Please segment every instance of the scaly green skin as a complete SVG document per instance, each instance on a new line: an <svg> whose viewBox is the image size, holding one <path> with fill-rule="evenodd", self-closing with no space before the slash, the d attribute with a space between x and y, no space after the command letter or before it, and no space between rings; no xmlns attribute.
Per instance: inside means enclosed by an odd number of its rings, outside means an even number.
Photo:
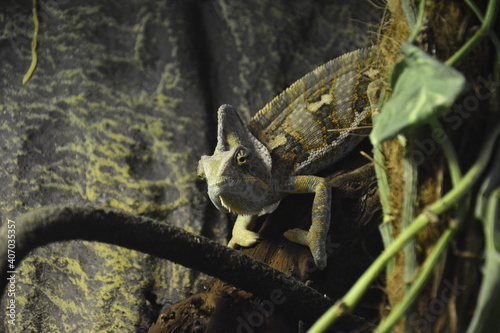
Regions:
<svg viewBox="0 0 500 333"><path fill-rule="evenodd" d="M312 211L312 223L309 231L294 229L285 232L285 238L309 247L317 266L321 269L325 267L327 259L325 244L330 222L330 211L331 193L325 179L311 175L341 159L359 143L368 129L371 108L367 91L373 72L369 65L372 53L371 48L353 52L326 63L296 82L262 109L251 121L247 129L233 107L223 104L218 111L218 142L213 156L202 156L199 165L198 175L207 181L209 198L220 211L239 214L229 246L250 246L259 240L259 235L249 230L254 219L258 215L272 212L284 196L291 193L315 193Z"/></svg>

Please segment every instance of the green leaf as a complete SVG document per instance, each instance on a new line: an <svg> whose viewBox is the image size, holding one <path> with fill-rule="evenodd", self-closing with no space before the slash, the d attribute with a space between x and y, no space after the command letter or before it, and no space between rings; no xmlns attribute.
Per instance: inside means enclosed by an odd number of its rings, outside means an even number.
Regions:
<svg viewBox="0 0 500 333"><path fill-rule="evenodd" d="M409 43L403 43L401 50L403 57L394 67L391 76L391 85L393 92L391 99L383 105L381 114L374 118L374 126L370 136L372 144L378 144L410 129L415 128L440 116L450 107L464 88L466 81L463 75L453 68L445 65L418 48Z"/></svg>

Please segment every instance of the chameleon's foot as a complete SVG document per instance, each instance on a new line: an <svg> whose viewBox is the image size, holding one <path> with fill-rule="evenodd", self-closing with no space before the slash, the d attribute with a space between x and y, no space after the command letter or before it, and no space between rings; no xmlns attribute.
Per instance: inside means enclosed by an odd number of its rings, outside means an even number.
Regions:
<svg viewBox="0 0 500 333"><path fill-rule="evenodd" d="M325 242L322 238L318 238L316 234L297 228L288 230L283 234L289 241L304 245L309 247L315 263L319 269L323 269L326 267L327 257L326 251Z"/></svg>
<svg viewBox="0 0 500 333"><path fill-rule="evenodd" d="M248 247L256 243L260 240L260 236L256 233L245 229L233 229L232 237L228 244L229 247L234 248L238 245L245 247Z"/></svg>

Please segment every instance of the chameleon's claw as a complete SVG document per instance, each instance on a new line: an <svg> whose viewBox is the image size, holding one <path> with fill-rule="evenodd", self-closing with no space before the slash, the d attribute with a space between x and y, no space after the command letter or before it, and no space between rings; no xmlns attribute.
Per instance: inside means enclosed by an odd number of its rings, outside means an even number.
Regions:
<svg viewBox="0 0 500 333"><path fill-rule="evenodd" d="M326 267L327 257L325 243L322 239L318 239L315 234L298 228L288 230L283 234L289 241L304 245L309 247L315 263L318 268L322 270Z"/></svg>
<svg viewBox="0 0 500 333"><path fill-rule="evenodd" d="M292 242L307 246L309 246L308 232L304 230L298 228L294 228L289 230L284 233L285 238Z"/></svg>
<svg viewBox="0 0 500 333"><path fill-rule="evenodd" d="M228 244L228 247L234 248L238 245L245 247L248 247L256 243L260 240L260 235L254 232L248 230L242 229L235 229L237 228L233 229L232 237Z"/></svg>
<svg viewBox="0 0 500 333"><path fill-rule="evenodd" d="M260 240L259 234L248 230L251 226L255 220L256 216L251 216L239 215L237 219L233 228L232 237L228 244L229 247L234 248L238 245L245 247L248 247L256 243Z"/></svg>

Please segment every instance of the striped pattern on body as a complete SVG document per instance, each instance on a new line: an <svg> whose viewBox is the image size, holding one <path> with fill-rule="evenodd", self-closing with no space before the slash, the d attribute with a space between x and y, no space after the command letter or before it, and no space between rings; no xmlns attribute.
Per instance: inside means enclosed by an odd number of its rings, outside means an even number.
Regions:
<svg viewBox="0 0 500 333"><path fill-rule="evenodd" d="M373 49L362 49L344 55L321 66L303 77L275 98L253 117L248 126L253 135L269 150L272 158L273 172L278 176L313 174L339 160L357 145L370 132L371 118L371 109L367 94L368 84L372 81L368 75L373 55Z"/></svg>

